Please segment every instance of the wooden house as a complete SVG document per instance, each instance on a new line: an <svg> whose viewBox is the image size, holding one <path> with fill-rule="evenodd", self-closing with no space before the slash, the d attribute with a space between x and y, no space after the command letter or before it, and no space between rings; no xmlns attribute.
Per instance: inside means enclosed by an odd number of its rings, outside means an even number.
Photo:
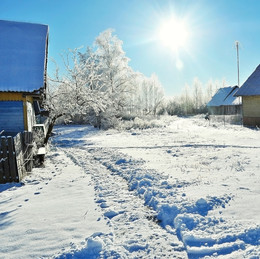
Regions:
<svg viewBox="0 0 260 259"><path fill-rule="evenodd" d="M5 135L14 135L25 130L30 132L36 122L35 113L40 112L34 107L38 107L37 102L41 100L46 86L47 65L48 43L48 25L8 21L0 20L0 132Z"/></svg>
<svg viewBox="0 0 260 259"><path fill-rule="evenodd" d="M239 90L238 86L231 86L229 87L220 88L212 98L207 105L208 111L210 115L230 115L239 114L241 111L241 103L239 98L233 95Z"/></svg>
<svg viewBox="0 0 260 259"><path fill-rule="evenodd" d="M244 83L241 87L236 93L236 96L241 96L242 98L242 108L243 120L243 124L247 126L260 126L260 65L258 65L258 66L255 70Z"/></svg>

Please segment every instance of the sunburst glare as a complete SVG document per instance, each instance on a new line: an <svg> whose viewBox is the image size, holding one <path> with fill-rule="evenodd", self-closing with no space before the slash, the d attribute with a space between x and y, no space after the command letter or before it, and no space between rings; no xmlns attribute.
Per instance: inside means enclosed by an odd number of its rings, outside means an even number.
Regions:
<svg viewBox="0 0 260 259"><path fill-rule="evenodd" d="M188 27L188 26L185 20L179 19L175 17L170 17L172 18L163 21L158 29L158 37L160 41L162 44L170 49L175 52L179 51L182 48L186 49L187 42L189 38L190 33Z"/></svg>

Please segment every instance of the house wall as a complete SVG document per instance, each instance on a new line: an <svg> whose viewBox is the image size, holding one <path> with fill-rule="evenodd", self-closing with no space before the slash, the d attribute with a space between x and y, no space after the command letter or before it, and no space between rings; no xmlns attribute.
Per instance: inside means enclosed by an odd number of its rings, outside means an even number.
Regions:
<svg viewBox="0 0 260 259"><path fill-rule="evenodd" d="M24 131L24 121L23 106L23 102L21 101L0 101L0 131L4 130L4 133L8 133L8 134L20 132Z"/></svg>
<svg viewBox="0 0 260 259"><path fill-rule="evenodd" d="M222 107L218 106L208 106L207 109L208 107L208 111L210 115L219 115L223 114L223 110Z"/></svg>
<svg viewBox="0 0 260 259"><path fill-rule="evenodd" d="M28 101L26 102L27 110L27 131L31 132L33 129L33 127L36 123L36 119L35 114L32 103Z"/></svg>
<svg viewBox="0 0 260 259"><path fill-rule="evenodd" d="M209 114L214 115L233 115L240 114L241 112L241 105L230 105L228 106L208 106L208 110Z"/></svg>
<svg viewBox="0 0 260 259"><path fill-rule="evenodd" d="M226 105L228 106L224 106L224 114L227 115L232 115L241 114L241 105Z"/></svg>
<svg viewBox="0 0 260 259"><path fill-rule="evenodd" d="M243 104L243 124L249 126L260 126L260 96L243 96L242 100Z"/></svg>
<svg viewBox="0 0 260 259"><path fill-rule="evenodd" d="M31 130L34 119L34 114L32 108L33 98L30 96L26 96L22 93L6 92L0 92L0 131L3 130L7 133L15 133L20 132L26 130Z"/></svg>

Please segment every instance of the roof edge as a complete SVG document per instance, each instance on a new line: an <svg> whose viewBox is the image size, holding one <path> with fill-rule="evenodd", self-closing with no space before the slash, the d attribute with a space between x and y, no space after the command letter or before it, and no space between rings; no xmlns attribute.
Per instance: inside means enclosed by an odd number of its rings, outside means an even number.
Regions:
<svg viewBox="0 0 260 259"><path fill-rule="evenodd" d="M40 23L30 22L20 21L6 20L0 19L0 22L6 22L13 23L17 23L21 24L21 23L25 24L38 25L47 26L49 29L49 25L47 24Z"/></svg>

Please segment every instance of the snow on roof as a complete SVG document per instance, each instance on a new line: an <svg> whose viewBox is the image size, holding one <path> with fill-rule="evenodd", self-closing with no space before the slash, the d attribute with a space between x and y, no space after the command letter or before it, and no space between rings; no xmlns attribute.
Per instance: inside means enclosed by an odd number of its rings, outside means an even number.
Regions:
<svg viewBox="0 0 260 259"><path fill-rule="evenodd" d="M258 66L255 70L249 77L241 87L239 90L238 92L237 90L236 96L247 96L260 95L260 65L258 65Z"/></svg>
<svg viewBox="0 0 260 259"><path fill-rule="evenodd" d="M207 105L208 106L219 106L226 105L224 106L231 105L239 105L241 104L238 97L235 97L234 95L238 90L239 88L236 86L233 87L231 86L229 87L220 88Z"/></svg>
<svg viewBox="0 0 260 259"><path fill-rule="evenodd" d="M48 26L46 25L18 22L0 20L0 91L31 92L38 90L44 86L45 73L47 50Z"/></svg>
<svg viewBox="0 0 260 259"><path fill-rule="evenodd" d="M235 96L236 92L240 89L238 88L240 87L234 86L232 91L225 99L223 103L223 105L227 106L230 105L241 105L241 102L239 98Z"/></svg>

